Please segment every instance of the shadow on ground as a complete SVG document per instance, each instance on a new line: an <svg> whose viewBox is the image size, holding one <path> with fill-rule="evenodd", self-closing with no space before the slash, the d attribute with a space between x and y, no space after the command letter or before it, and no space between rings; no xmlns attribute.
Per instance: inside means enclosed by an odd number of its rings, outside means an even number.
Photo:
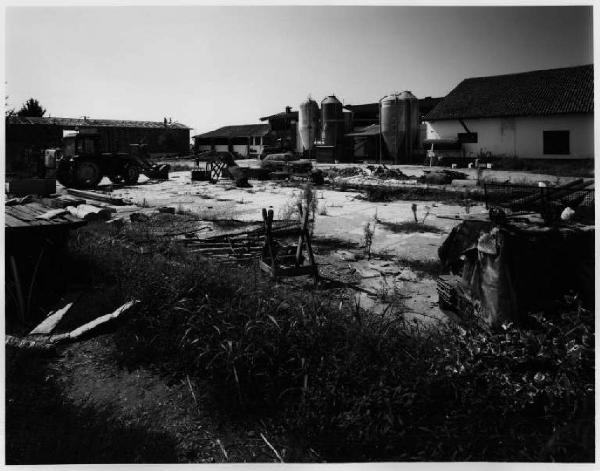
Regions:
<svg viewBox="0 0 600 471"><path fill-rule="evenodd" d="M175 441L166 434L149 431L142 423L126 424L115 418L114 412L105 407L100 409L92 405L77 406L64 398L47 367L49 359L7 348L6 353L6 463L10 465L21 464L141 463L176 462Z"/></svg>

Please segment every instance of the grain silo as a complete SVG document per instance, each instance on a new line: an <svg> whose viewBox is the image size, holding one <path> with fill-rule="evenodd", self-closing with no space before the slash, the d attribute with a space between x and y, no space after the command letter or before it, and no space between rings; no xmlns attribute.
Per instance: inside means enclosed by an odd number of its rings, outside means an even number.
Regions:
<svg viewBox="0 0 600 471"><path fill-rule="evenodd" d="M418 138L419 127L418 126L418 99L409 91L405 91L401 93L389 95L383 98L380 102L380 119L381 133L383 142L384 156L395 163L406 162L411 158Z"/></svg>
<svg viewBox="0 0 600 471"><path fill-rule="evenodd" d="M321 103L322 121L322 144L328 146L337 146L342 142L344 133L344 124L343 105L334 95L326 97Z"/></svg>
<svg viewBox="0 0 600 471"><path fill-rule="evenodd" d="M310 151L319 135L319 108L317 103L309 97L307 100L299 105L298 125L297 152Z"/></svg>

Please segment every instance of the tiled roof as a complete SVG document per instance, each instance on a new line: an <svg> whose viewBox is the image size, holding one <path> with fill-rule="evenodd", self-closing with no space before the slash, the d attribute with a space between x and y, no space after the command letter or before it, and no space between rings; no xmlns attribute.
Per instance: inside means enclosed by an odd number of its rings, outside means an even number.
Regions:
<svg viewBox="0 0 600 471"><path fill-rule="evenodd" d="M33 125L37 124L48 125L54 125L72 128L77 127L116 127L139 128L165 128L164 122L144 121L115 120L99 119L83 119L52 117L28 117L12 116L8 119L10 124L27 125ZM167 128L178 129L192 129L181 123L171 123L166 126Z"/></svg>
<svg viewBox="0 0 600 471"><path fill-rule="evenodd" d="M425 116L425 120L434 120L512 116L533 116L572 113L586 113L593 112L593 95L594 81L593 64L574 67L533 71L523 73L466 79L450 92L446 98Z"/></svg>
<svg viewBox="0 0 600 471"><path fill-rule="evenodd" d="M265 136L270 130L270 126L267 124L252 124L246 125L225 126L213 131L193 136L195 138L225 138L244 137Z"/></svg>

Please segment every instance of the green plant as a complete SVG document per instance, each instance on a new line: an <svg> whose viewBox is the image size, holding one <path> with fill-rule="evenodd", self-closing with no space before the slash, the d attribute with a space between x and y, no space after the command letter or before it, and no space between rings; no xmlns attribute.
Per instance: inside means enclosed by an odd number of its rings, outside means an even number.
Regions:
<svg viewBox="0 0 600 471"><path fill-rule="evenodd" d="M363 229L363 233L364 251L370 261L371 255L371 251L376 224L375 220L369 220L364 224Z"/></svg>
<svg viewBox="0 0 600 471"><path fill-rule="evenodd" d="M133 292L142 302L126 328L118 331L119 360L129 365L139 362L157 364L170 374L210 379L222 409L242 417L271 417L328 461L399 460L550 461L590 461L594 460L593 421L594 376L594 314L578 306L574 298L557 306L555 313L535 314L522 326L509 325L485 331L475 326L441 325L415 331L400 312L369 313L327 293L299 291L284 285L274 290L271 281L257 276L255 270L238 268L224 270L218 265L183 255L145 257L119 249L118 244L96 240L88 256L104 276L110 274L126 296Z"/></svg>
<svg viewBox="0 0 600 471"><path fill-rule="evenodd" d="M424 222L404 221L402 222L392 222L380 220L379 223L384 227L393 232L400 233L411 233L418 232L423 233L427 232L432 233L442 233L445 231L438 227L431 224L427 224Z"/></svg>
<svg viewBox="0 0 600 471"><path fill-rule="evenodd" d="M303 207L303 211L308 211L311 236L314 230L314 221L315 221L318 209L318 200L317 193L313 186L309 183L306 183L303 187L300 193L294 192L291 197L280 211L280 219L295 219L299 217L299 207Z"/></svg>

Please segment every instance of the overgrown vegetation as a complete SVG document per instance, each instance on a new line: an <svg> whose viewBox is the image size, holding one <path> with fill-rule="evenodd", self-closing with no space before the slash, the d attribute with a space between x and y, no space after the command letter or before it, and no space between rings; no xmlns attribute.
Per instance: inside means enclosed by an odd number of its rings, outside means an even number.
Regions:
<svg viewBox="0 0 600 471"><path fill-rule="evenodd" d="M311 235L314 230L314 222L317 215L319 203L318 202L318 195L312 184L306 183L300 192L295 192L290 199L286 203L280 212L279 219L289 220L293 219L297 220L299 217L299 209L301 206L303 211L308 211L308 216Z"/></svg>
<svg viewBox="0 0 600 471"><path fill-rule="evenodd" d="M568 176L585 177L594 178L594 159L589 159L573 161L565 160L561 161L553 160L553 161L534 159L527 159L506 157L493 160L493 168L496 169L537 172L544 174L560 176Z"/></svg>
<svg viewBox="0 0 600 471"><path fill-rule="evenodd" d="M284 286L277 290L252 269L227 269L181 254L142 256L121 247L110 238L82 234L73 249L119 286L124 300L133 296L141 300L129 325L117 334L121 362L126 364L153 363L174 374L211 379L223 408L243 416L253 415L274 418L308 448L314 448L326 461L390 460L591 461L594 457L594 316L571 300L560 307L554 316L533 315L527 327L505 326L488 332L448 325L415 333L402 318L370 314L319 292L296 291Z"/></svg>
<svg viewBox="0 0 600 471"><path fill-rule="evenodd" d="M370 261L371 256L371 252L376 224L376 218L373 218L373 220L369 220L364 224L363 229L363 234L364 252Z"/></svg>
<svg viewBox="0 0 600 471"><path fill-rule="evenodd" d="M391 231L397 233L413 233L417 232L422 233L443 233L444 230L434 225L425 223L412 221L392 222L380 220L378 222L382 227L386 228Z"/></svg>
<svg viewBox="0 0 600 471"><path fill-rule="evenodd" d="M410 201L418 200L423 201L438 201L442 200L448 204L462 204L465 198L466 193L472 201L483 201L484 197L483 188L475 187L470 188L468 192L465 191L451 190L439 188L407 186L406 188L402 187L398 187L372 186L374 187L360 188L365 194L364 198L369 201L374 202L381 202L401 200Z"/></svg>

